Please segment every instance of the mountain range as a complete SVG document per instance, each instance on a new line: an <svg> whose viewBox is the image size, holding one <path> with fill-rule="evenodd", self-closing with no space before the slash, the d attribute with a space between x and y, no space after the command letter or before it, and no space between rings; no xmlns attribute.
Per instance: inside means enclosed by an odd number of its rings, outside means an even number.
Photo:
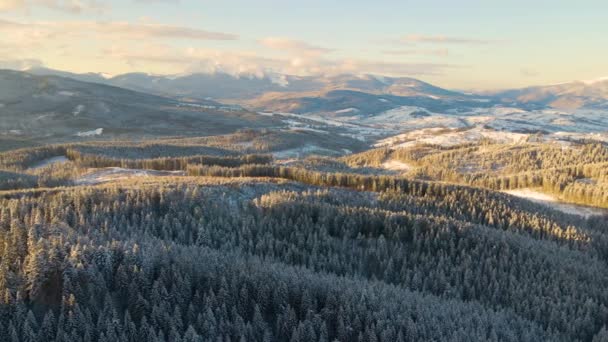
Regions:
<svg viewBox="0 0 608 342"><path fill-rule="evenodd" d="M77 74L44 68L34 68L26 71L36 75L49 75L62 76L86 82L100 83L162 96L202 101L212 99L222 102L241 104L257 110L277 110L294 111L302 113L313 111L319 112L344 109L346 105L364 102L385 102L367 106L370 114L402 105L440 106L446 102L469 106L477 106L481 103L492 105L506 105L529 108L554 108L564 110L573 110L581 108L608 109L608 78L602 78L592 81L575 81L561 84L531 87L473 94L444 89L413 78L403 77L387 77L367 74L361 75L346 74L330 76L299 76L278 74L252 75L233 75L225 73L198 73L179 75L154 75L143 73L130 73L110 77L94 73Z"/></svg>
<svg viewBox="0 0 608 342"><path fill-rule="evenodd" d="M462 128L480 126L496 130L555 133L563 131L574 133L599 132L608 126L603 110L608 110L608 79L602 79L475 94L444 89L413 78L366 75L310 76L304 77L280 74L235 76L224 73L165 76L134 73L110 77L95 73L77 74L49 69L37 68L24 71L0 70L0 142L7 146L28 146L34 144L92 139L136 139L166 136L199 136L228 133L247 128L257 129L302 130L328 132L369 142L408 130L433 127ZM282 115L259 115L259 113L286 113Z"/></svg>

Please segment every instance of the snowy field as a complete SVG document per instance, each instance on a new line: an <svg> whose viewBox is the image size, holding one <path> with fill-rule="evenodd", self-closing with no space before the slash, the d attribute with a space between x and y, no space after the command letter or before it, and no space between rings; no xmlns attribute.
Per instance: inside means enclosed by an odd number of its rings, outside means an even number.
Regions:
<svg viewBox="0 0 608 342"><path fill-rule="evenodd" d="M398 171L403 173L408 171L412 169L412 165L396 160L387 160L381 165L384 169L392 171Z"/></svg>
<svg viewBox="0 0 608 342"><path fill-rule="evenodd" d="M123 180L132 178L147 177L176 176L184 176L186 175L185 171L162 171L139 169L130 169L115 167L110 168L96 169L75 180L75 184L80 185L92 185L115 181Z"/></svg>
<svg viewBox="0 0 608 342"><path fill-rule="evenodd" d="M497 131L478 126L473 128L461 130L459 129L431 128L416 130L401 134L378 141L375 145L377 147L394 147L398 148L411 147L420 144L429 144L447 147L478 141L485 138L498 143L519 143L524 142L528 139L529 135L527 134Z"/></svg>
<svg viewBox="0 0 608 342"><path fill-rule="evenodd" d="M517 197L524 198L536 203L542 204L562 212L569 214L577 215L585 217L607 214L608 210L604 209L562 202L554 196L531 189L519 189L515 190L510 190L503 192Z"/></svg>

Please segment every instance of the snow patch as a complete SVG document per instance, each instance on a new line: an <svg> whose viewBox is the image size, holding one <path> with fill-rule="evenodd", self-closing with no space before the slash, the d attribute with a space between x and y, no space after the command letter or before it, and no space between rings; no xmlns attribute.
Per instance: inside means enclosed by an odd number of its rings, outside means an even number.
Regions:
<svg viewBox="0 0 608 342"><path fill-rule="evenodd" d="M301 158L307 155L315 153L323 153L336 154L336 151L331 150L323 148L313 144L308 144L302 147L284 150L272 153L276 159L282 159Z"/></svg>
<svg viewBox="0 0 608 342"><path fill-rule="evenodd" d="M286 76L287 75L274 74L270 74L272 75L268 75L269 80L273 83L278 85L281 87L287 87L289 84L289 82Z"/></svg>
<svg viewBox="0 0 608 342"><path fill-rule="evenodd" d="M489 139L497 143L521 143L526 141L529 136L528 134L497 131L477 126L479 127L464 130L458 129L448 129L440 127L429 128L416 130L384 139L375 144L376 147L390 146L400 148L410 147L421 144L427 144L447 147L460 145L466 143L479 141L484 138Z"/></svg>
<svg viewBox="0 0 608 342"><path fill-rule="evenodd" d="M77 105L73 112L72 112L74 116L78 116L79 115L85 110L85 106L81 104Z"/></svg>
<svg viewBox="0 0 608 342"><path fill-rule="evenodd" d="M608 210L600 208L591 207L561 202L554 196L547 194L528 188L520 189L504 191L503 192L517 197L524 198L536 203L542 204L565 213L585 217L601 215L608 213Z"/></svg>
<svg viewBox="0 0 608 342"><path fill-rule="evenodd" d="M586 85L592 85L603 82L608 81L608 76L604 77L601 77L596 79L590 80L585 80L581 82L585 84Z"/></svg>
<svg viewBox="0 0 608 342"><path fill-rule="evenodd" d="M360 111L359 109L351 107L352 108L348 108L340 110L335 111L336 114L355 113L356 113Z"/></svg>
<svg viewBox="0 0 608 342"><path fill-rule="evenodd" d="M132 178L145 177L175 176L186 176L186 171L161 171L142 169L130 169L115 167L110 167L112 168L97 169L84 175L76 180L75 179L75 184L80 185L92 185L115 181L123 180Z"/></svg>
<svg viewBox="0 0 608 342"><path fill-rule="evenodd" d="M381 166L385 169L389 170L394 171L406 172L412 169L412 165L396 160L392 159L394 160L389 160L384 162Z"/></svg>
<svg viewBox="0 0 608 342"><path fill-rule="evenodd" d="M89 131L81 132L76 133L76 136L81 137L85 137L98 136L103 134L103 128L99 128L94 130Z"/></svg>

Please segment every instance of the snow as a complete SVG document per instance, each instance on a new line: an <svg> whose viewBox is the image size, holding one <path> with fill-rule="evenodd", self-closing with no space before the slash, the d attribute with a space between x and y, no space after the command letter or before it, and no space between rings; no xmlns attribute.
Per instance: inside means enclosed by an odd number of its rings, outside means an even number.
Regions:
<svg viewBox="0 0 608 342"><path fill-rule="evenodd" d="M328 134L329 132L308 127L290 127L289 129L293 131L307 131L319 133Z"/></svg>
<svg viewBox="0 0 608 342"><path fill-rule="evenodd" d="M407 121L411 120L410 114L416 112L423 111L427 111L424 107L410 106L401 106L394 109L389 110L376 115L366 120L367 122L374 123L389 123L393 124L397 122Z"/></svg>
<svg viewBox="0 0 608 342"><path fill-rule="evenodd" d="M595 79L591 80L587 80L581 81L585 84L588 85L592 85L603 82L608 81L608 76L604 77L602 77Z"/></svg>
<svg viewBox="0 0 608 342"><path fill-rule="evenodd" d="M517 143L523 141L536 132L541 132L543 141L558 141L594 140L608 142L608 110L592 109L580 109L569 112L553 109L534 110L530 111L507 106L481 107L455 107L442 113L430 111L426 108L417 106L402 106L373 115L362 115L349 108L342 109L340 115L329 117L321 114L263 113L259 114L270 116L274 115L290 119L289 126L320 130L330 130L327 126L341 128L338 134L365 141L376 142L377 146L396 146L396 141L409 142L406 146L419 142L447 146L452 146L466 142L477 141L482 138L488 138L499 143ZM420 117L412 114L423 110L431 116ZM411 136L413 131L421 131L423 135ZM443 132L438 134L427 129L436 129ZM393 137L386 141L377 141L388 137Z"/></svg>
<svg viewBox="0 0 608 342"><path fill-rule="evenodd" d="M359 109L355 108L347 108L340 110L334 112L337 114L352 113L356 113L360 111Z"/></svg>
<svg viewBox="0 0 608 342"><path fill-rule="evenodd" d="M308 131L327 134L329 133L327 131L314 128L310 125L309 124L305 124L299 121L290 119L281 120L288 125L290 130L297 131Z"/></svg>
<svg viewBox="0 0 608 342"><path fill-rule="evenodd" d="M528 134L497 131L478 126L473 128L464 130L456 129L447 129L439 127L415 130L381 140L375 144L376 148L385 146L401 148L414 146L420 144L429 144L447 147L460 145L466 143L478 141L484 138L489 139L498 143L521 143L526 141L529 136Z"/></svg>
<svg viewBox="0 0 608 342"><path fill-rule="evenodd" d="M48 158L37 163L33 165L28 169L30 170L34 170L46 167L50 165L55 164L64 163L69 161L67 157L63 156L57 156L49 158Z"/></svg>
<svg viewBox="0 0 608 342"><path fill-rule="evenodd" d="M526 188L522 189L503 191L503 192L517 197L524 198L536 203L542 204L565 213L585 217L601 215L608 213L608 210L600 208L584 206L580 205L562 202L557 197L547 194L532 189Z"/></svg>
<svg viewBox="0 0 608 342"><path fill-rule="evenodd" d="M313 144L306 144L305 146L298 148L289 149L275 152L272 153L276 159L284 159L299 158L309 154L318 153L323 153L323 152L331 154L335 154L338 152L324 148L323 148Z"/></svg>
<svg viewBox="0 0 608 342"><path fill-rule="evenodd" d="M69 91L59 91L57 94L61 96L71 97L75 95L75 92Z"/></svg>
<svg viewBox="0 0 608 342"><path fill-rule="evenodd" d="M80 104L78 105L77 105L73 112L73 115L76 116L80 114L84 111L85 107L84 105Z"/></svg>
<svg viewBox="0 0 608 342"><path fill-rule="evenodd" d="M381 166L385 169L389 170L394 171L406 172L412 169L412 165L396 160L389 160L384 162Z"/></svg>
<svg viewBox="0 0 608 342"><path fill-rule="evenodd" d="M99 128L91 131L80 132L76 133L76 136L81 137L85 137L98 136L103 134L103 128Z"/></svg>
<svg viewBox="0 0 608 342"><path fill-rule="evenodd" d="M112 168L96 169L75 180L75 184L80 185L92 185L115 181L123 180L132 178L149 177L172 176L184 176L186 175L185 171L161 171L141 169L128 169L116 167L110 167Z"/></svg>
<svg viewBox="0 0 608 342"><path fill-rule="evenodd" d="M273 83L280 86L281 87L287 87L289 84L289 82L286 75L276 74L271 74L269 75L268 76L269 80Z"/></svg>
<svg viewBox="0 0 608 342"><path fill-rule="evenodd" d="M608 143L608 132L592 133L582 133L560 132L555 132L547 138L557 140L572 140L576 141L585 140L593 140L601 142Z"/></svg>
<svg viewBox="0 0 608 342"><path fill-rule="evenodd" d="M557 200L554 196L550 195L530 189L520 189L504 191L506 193L517 197L526 198L533 201L540 202L557 202Z"/></svg>

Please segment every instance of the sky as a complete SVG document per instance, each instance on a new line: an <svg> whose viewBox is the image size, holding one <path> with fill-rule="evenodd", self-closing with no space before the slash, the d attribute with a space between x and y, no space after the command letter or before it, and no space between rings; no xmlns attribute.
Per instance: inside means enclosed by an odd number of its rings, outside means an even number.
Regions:
<svg viewBox="0 0 608 342"><path fill-rule="evenodd" d="M608 2L604 0L428 0L424 1L402 0L331 0L106 0L0 0L0 68L21 69L38 66L74 72L100 72L112 75L130 72L143 72L155 74L174 74L221 71L241 75L280 73L307 75L351 73L414 77L443 87L462 90L490 90L593 79L608 76Z"/></svg>

